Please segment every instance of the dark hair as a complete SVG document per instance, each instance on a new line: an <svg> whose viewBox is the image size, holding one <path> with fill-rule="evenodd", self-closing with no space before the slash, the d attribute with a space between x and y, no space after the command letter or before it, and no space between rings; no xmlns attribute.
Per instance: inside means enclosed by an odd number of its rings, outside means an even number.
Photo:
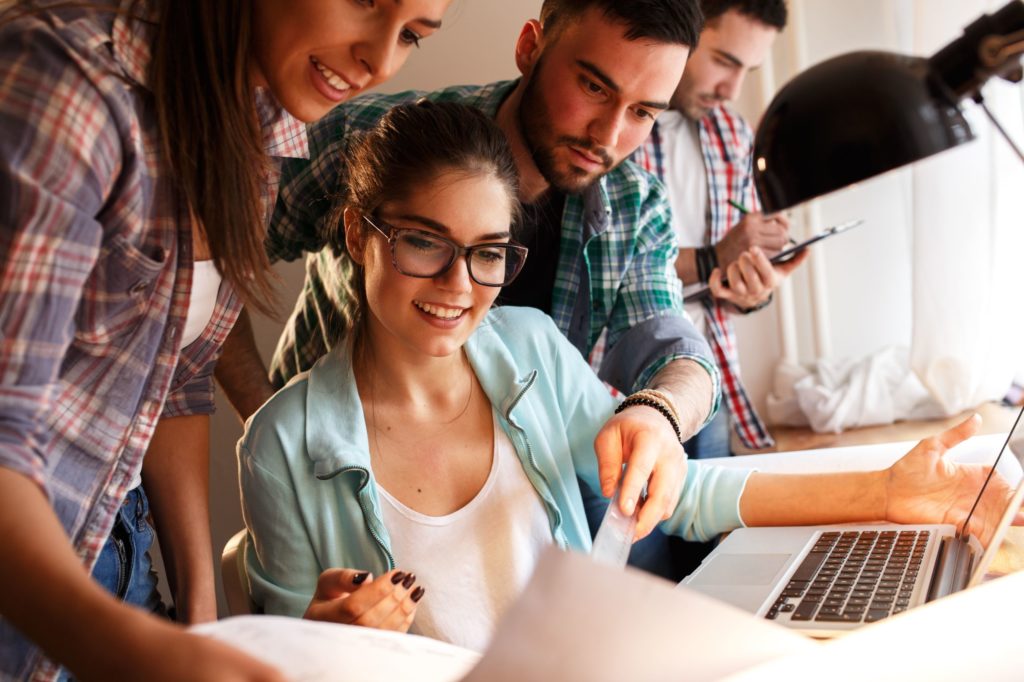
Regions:
<svg viewBox="0 0 1024 682"><path fill-rule="evenodd" d="M246 304L264 313L273 314L276 300L269 260L263 245L265 216L261 200L261 187L267 180L269 160L264 150L251 79L252 0L161 0L150 68L150 77L159 127L163 160L189 210L193 212L208 243L214 264Z"/></svg>
<svg viewBox="0 0 1024 682"><path fill-rule="evenodd" d="M540 18L546 34L550 36L556 35L569 23L577 20L588 10L597 9L612 21L625 24L627 28L626 38L631 41L645 38L668 44L677 44L695 47L703 26L703 17L697 0L544 0L541 9Z"/></svg>
<svg viewBox="0 0 1024 682"><path fill-rule="evenodd" d="M339 306L340 319L334 321L335 342L352 330L358 336L362 326L366 300L363 268L348 257L344 244L343 208L354 208L364 215L372 215L382 204L409 196L418 188L443 173L454 172L470 175L492 175L506 186L512 210L511 223L518 224L518 171L506 137L493 121L477 108L458 103L421 100L392 108L349 149L347 157L347 193L337 205L330 221L333 247L339 255L342 271L339 278L344 289ZM365 231L370 229L364 222L360 227Z"/></svg>
<svg viewBox="0 0 1024 682"><path fill-rule="evenodd" d="M755 20L761 23L781 30L785 28L788 16L785 0L700 0L701 7L707 24L731 10Z"/></svg>

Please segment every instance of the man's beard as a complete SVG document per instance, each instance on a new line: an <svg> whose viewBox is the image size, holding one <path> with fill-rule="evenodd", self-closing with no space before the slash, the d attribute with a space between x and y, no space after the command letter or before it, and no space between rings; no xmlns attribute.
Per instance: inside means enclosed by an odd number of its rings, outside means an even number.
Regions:
<svg viewBox="0 0 1024 682"><path fill-rule="evenodd" d="M556 136L549 122L554 118L538 89L539 73L543 62L541 58L528 78L519 105L517 120L522 137L536 167L548 183L558 191L567 194L580 194L614 167L616 163L603 148L596 146L589 140L567 136ZM600 159L606 170L600 173L591 174L571 165L565 173L558 170L555 152L558 147L563 145L576 147ZM542 140L555 138L551 145L545 146Z"/></svg>

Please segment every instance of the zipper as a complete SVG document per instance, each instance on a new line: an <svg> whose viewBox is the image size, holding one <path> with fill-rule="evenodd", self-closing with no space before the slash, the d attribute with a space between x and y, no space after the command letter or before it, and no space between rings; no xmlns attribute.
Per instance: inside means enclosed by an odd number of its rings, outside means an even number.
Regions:
<svg viewBox="0 0 1024 682"><path fill-rule="evenodd" d="M520 401L528 389L532 387L537 375L535 370L529 376L527 384L513 399L506 408L504 416L505 420L514 430L512 434L516 440L517 450L521 451L525 449L528 460L534 472L545 484L541 496L553 516L554 524L553 531L560 529L562 525L562 514L550 496L551 485L540 468L524 430L512 420L511 412ZM556 537L556 541L563 550L568 549L568 543L564 539Z"/></svg>
<svg viewBox="0 0 1024 682"><path fill-rule="evenodd" d="M396 565L393 555L388 549L380 535L368 520L375 517L372 509L368 509L363 493L370 479L370 474L368 469L360 467L344 467L324 475L318 475L317 478L322 481L326 481L343 474L357 471L361 476L361 482L357 488L357 500L366 520L366 527L385 559L389 571L394 569Z"/></svg>

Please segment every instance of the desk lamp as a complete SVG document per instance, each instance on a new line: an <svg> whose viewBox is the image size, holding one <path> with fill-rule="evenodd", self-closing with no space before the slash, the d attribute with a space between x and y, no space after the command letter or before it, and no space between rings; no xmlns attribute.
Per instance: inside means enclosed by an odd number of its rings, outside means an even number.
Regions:
<svg viewBox="0 0 1024 682"><path fill-rule="evenodd" d="M927 59L877 51L852 52L830 59L797 75L779 91L768 107L757 132L754 148L754 179L766 213L776 212L970 141L974 136L958 105L965 98L975 99L1024 163L1024 156L984 104L980 88L995 75L1015 83L1022 79L1021 56L1024 52L1024 0L1013 0L992 15L985 14L966 28L963 35Z"/></svg>

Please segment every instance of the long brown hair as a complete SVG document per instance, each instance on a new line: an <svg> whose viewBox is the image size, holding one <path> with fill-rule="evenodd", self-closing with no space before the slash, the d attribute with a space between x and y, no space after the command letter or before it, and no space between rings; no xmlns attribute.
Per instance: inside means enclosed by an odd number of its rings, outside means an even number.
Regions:
<svg viewBox="0 0 1024 682"><path fill-rule="evenodd" d="M37 3L32 0L0 0L0 27L25 15L74 8L125 14L142 24L150 21L150 7L155 4L157 24L149 68L149 79L158 121L161 150L165 168L184 201L184 209L197 219L219 273L230 282L245 304L265 314L275 316L277 300L270 263L264 247L265 223L260 187L266 180L269 160L264 150L251 79L251 21L253 0L134 0L126 11L116 2L88 2L78 1Z"/></svg>
<svg viewBox="0 0 1024 682"><path fill-rule="evenodd" d="M163 156L168 170L187 205L198 220L218 270L232 284L246 305L267 314L273 314L276 300L269 260L263 246L265 216L262 208L260 188L266 177L268 158L264 152L251 79L251 0L161 0L150 68L150 83L155 99Z"/></svg>

